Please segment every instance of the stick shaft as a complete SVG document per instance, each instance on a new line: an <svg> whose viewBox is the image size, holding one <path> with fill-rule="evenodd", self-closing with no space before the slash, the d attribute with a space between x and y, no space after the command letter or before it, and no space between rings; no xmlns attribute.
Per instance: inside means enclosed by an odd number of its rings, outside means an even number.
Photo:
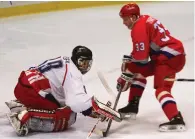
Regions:
<svg viewBox="0 0 195 139"><path fill-rule="evenodd" d="M110 129L112 122L111 118L108 123L108 124L107 128L105 132L103 132L103 137L106 137ZM113 110L116 110L117 105L121 94L121 90L120 93L119 91L114 104Z"/></svg>
<svg viewBox="0 0 195 139"><path fill-rule="evenodd" d="M115 94L108 84L102 72L98 71L97 74L102 84L108 93L109 94L113 97L111 98L115 100L116 96Z"/></svg>
<svg viewBox="0 0 195 139"><path fill-rule="evenodd" d="M93 132L95 131L96 127L100 121L102 119L98 119L96 123L89 133L86 139L89 139Z"/></svg>
<svg viewBox="0 0 195 139"><path fill-rule="evenodd" d="M166 78L165 81L180 81L184 82L182 81L187 82L194 82L195 80L193 79L189 79L181 78L177 79L171 78Z"/></svg>

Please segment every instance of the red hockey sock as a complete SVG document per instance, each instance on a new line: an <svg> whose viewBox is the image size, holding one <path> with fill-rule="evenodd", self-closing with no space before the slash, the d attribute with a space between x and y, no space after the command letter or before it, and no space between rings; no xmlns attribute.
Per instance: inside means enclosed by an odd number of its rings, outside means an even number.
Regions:
<svg viewBox="0 0 195 139"><path fill-rule="evenodd" d="M173 97L170 92L169 92L165 89L157 89L156 92L156 97L157 99L160 103L165 114L170 121L174 116L178 114L178 111L176 103Z"/></svg>
<svg viewBox="0 0 195 139"><path fill-rule="evenodd" d="M135 96L140 96L141 97L145 88L147 82L146 79L136 79L132 84L130 89L129 96L129 101L128 99L129 103Z"/></svg>

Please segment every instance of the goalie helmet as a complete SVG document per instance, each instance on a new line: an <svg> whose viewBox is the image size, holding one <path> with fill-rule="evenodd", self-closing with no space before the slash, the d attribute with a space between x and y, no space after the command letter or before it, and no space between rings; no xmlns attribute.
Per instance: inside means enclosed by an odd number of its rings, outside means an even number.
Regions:
<svg viewBox="0 0 195 139"><path fill-rule="evenodd" d="M124 5L121 9L119 15L122 17L136 15L136 16L140 16L140 10L139 6L135 3L131 3Z"/></svg>
<svg viewBox="0 0 195 139"><path fill-rule="evenodd" d="M84 74L88 72L91 68L93 60L92 57L92 51L88 48L84 46L78 45L80 46L77 46L73 49L71 59L73 62L75 64L82 74Z"/></svg>

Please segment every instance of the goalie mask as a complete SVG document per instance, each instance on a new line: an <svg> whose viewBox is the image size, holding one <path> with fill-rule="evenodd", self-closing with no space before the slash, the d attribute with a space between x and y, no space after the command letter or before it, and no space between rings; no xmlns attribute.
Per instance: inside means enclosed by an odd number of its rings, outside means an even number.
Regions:
<svg viewBox="0 0 195 139"><path fill-rule="evenodd" d="M80 46L76 46L73 50L72 52L72 56L71 58L74 64L75 64L82 74L84 74L88 72L91 68L93 60L92 57L92 51L86 47L84 46L78 45Z"/></svg>

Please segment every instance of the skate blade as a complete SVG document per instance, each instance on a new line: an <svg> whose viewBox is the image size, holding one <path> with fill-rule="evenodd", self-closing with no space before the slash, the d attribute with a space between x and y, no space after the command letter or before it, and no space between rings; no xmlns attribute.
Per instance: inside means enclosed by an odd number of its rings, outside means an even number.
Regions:
<svg viewBox="0 0 195 139"><path fill-rule="evenodd" d="M184 125L168 125L160 127L159 126L159 131L162 132L181 132L186 131L186 129Z"/></svg>
<svg viewBox="0 0 195 139"><path fill-rule="evenodd" d="M129 119L136 120L136 114L134 113L119 113L121 114L121 118L124 119Z"/></svg>

